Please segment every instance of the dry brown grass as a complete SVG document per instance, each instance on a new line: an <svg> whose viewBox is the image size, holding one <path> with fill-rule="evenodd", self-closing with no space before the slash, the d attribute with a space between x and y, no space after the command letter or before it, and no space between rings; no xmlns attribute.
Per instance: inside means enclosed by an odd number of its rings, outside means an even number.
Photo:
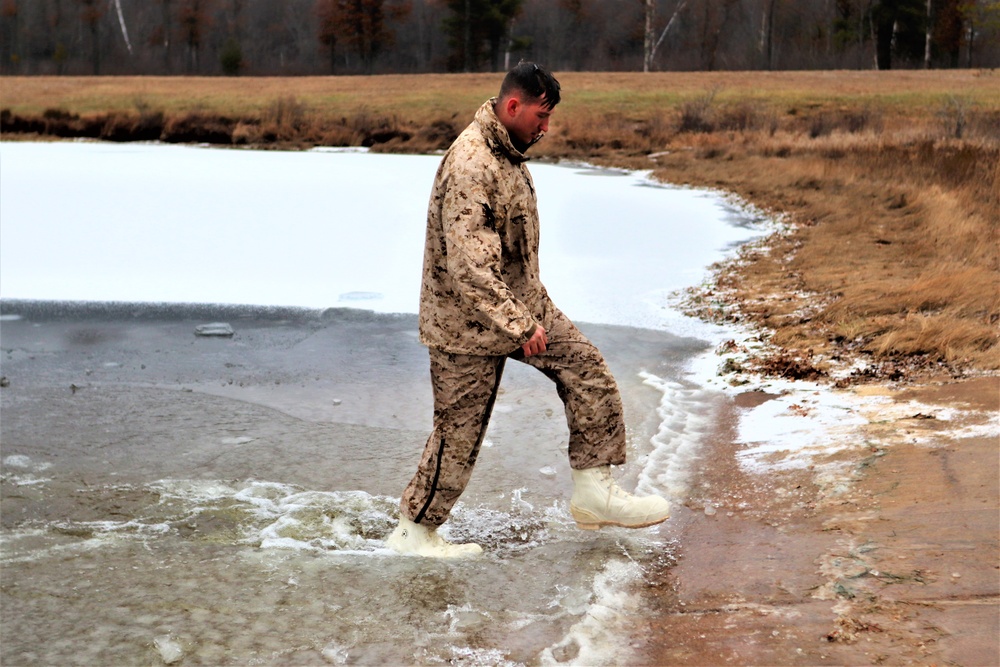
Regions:
<svg viewBox="0 0 1000 667"><path fill-rule="evenodd" d="M889 374L1000 369L1000 222L1000 75L990 71L840 72L605 74L561 74L564 96L548 138L533 151L551 158L571 158L632 168L651 169L663 180L731 190L764 209L786 214L795 226L790 234L770 239L767 250L748 248L741 261L720 268L717 284L705 288L699 298L708 313L749 322L769 332L782 367L821 368L859 354L872 357ZM278 79L88 78L4 78L3 89L5 139L13 132L128 139L149 138L258 146L365 145L386 151L421 152L444 149L498 84L495 74Z"/></svg>
<svg viewBox="0 0 1000 667"><path fill-rule="evenodd" d="M998 329L1000 321L1000 223L996 166L1000 153L996 143L925 139L913 144L884 138L869 142L838 142L832 159L830 141L808 145L782 138L791 148L781 158L770 156L767 142L722 161L691 156L674 160L660 172L665 177L707 182L736 191L767 208L788 213L797 226L792 235L772 240L768 253L756 253L744 264L725 267L715 290L740 307L737 316L773 330L772 343L796 351L816 363L860 352L880 361L904 362L927 371L941 368L993 370L1000 368Z"/></svg>
<svg viewBox="0 0 1000 667"><path fill-rule="evenodd" d="M449 75L391 75L367 77L238 78L156 77L2 77L2 106L17 115L40 115L49 108L84 116L111 112L132 113L148 108L171 116L194 113L240 118L261 118L276 101L293 99L314 123L333 122L368 112L399 118L417 127L444 119L462 122L498 87L496 74L457 74ZM894 118L927 115L952 100L951 115L974 114L977 109L1000 108L1000 75L989 71L822 72L606 73L560 73L565 98L554 121L556 129L564 121L577 124L606 117L644 123L657 113L672 116L679 107L713 95L711 110L726 109L736 113L739 107L810 124L825 114L830 117L870 111Z"/></svg>

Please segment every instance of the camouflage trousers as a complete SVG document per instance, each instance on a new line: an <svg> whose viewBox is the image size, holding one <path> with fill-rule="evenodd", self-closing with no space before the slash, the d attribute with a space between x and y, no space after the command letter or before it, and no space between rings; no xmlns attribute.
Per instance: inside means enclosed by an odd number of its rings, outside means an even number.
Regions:
<svg viewBox="0 0 1000 667"><path fill-rule="evenodd" d="M619 465L625 462L625 429L621 398L615 381L598 349L560 312L551 330L547 330L548 344L545 353L525 358L520 349L509 357L461 355L430 349L431 376L434 402L434 427L425 447L418 469L402 496L401 512L412 521L434 526L443 524L468 483L488 426L506 361L511 358L537 368L555 383L557 392L564 405L569 431L569 463L575 470L605 465Z"/></svg>

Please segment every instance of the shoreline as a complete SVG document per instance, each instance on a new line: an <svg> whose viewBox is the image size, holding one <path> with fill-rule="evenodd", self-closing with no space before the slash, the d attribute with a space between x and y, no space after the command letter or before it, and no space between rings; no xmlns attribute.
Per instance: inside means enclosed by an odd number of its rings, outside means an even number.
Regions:
<svg viewBox="0 0 1000 667"><path fill-rule="evenodd" d="M698 475L690 506L703 508L686 529L690 543L716 547L681 559L668 578L676 598L661 618L643 625L660 641L649 642L648 664L693 665L711 661L761 665L946 663L964 665L993 665L1000 656L994 640L1000 627L1000 576L996 563L1000 551L996 531L1000 516L996 461L1000 429L1000 377L986 376L960 379L940 378L923 382L864 384L843 388L800 381L763 380L729 390L741 421L773 423L763 442L746 442L739 423L722 426ZM734 492L729 503L716 503L719 486Z"/></svg>

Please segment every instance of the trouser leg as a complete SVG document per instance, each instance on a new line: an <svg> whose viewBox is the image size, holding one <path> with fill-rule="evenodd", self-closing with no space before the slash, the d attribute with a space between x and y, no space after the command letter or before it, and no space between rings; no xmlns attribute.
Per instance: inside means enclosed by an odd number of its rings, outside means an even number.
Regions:
<svg viewBox="0 0 1000 667"><path fill-rule="evenodd" d="M484 438L499 386L505 361L505 357L488 357L451 354L430 349L431 378L434 401L434 428L426 444L417 472L403 493L400 509L405 516L416 523L434 526L443 524L467 485Z"/></svg>
<svg viewBox="0 0 1000 667"><path fill-rule="evenodd" d="M606 465L622 465L626 458L626 432L621 398L616 382L600 352L562 313L558 313L547 335L549 342L545 353L525 358L515 358L538 369L556 383L558 394L564 405L569 429L569 460L572 468L579 470Z"/></svg>

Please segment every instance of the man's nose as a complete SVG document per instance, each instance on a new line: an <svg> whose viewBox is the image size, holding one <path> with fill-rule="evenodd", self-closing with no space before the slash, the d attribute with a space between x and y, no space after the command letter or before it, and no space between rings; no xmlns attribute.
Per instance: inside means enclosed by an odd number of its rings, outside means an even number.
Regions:
<svg viewBox="0 0 1000 667"><path fill-rule="evenodd" d="M542 132L548 132L549 122L549 118L544 118L541 123L540 128Z"/></svg>

